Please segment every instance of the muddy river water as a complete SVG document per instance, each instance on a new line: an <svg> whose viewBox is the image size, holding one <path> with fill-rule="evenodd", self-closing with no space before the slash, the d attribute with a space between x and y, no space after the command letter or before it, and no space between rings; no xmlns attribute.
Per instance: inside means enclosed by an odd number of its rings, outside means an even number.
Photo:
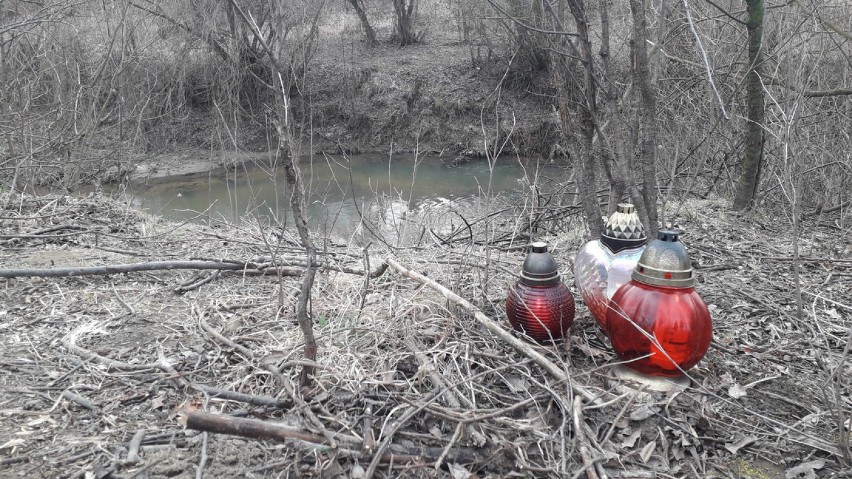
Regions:
<svg viewBox="0 0 852 479"><path fill-rule="evenodd" d="M434 155L421 156L415 161L414 155L359 154L346 157L316 155L312 160L303 159L301 169L308 194L309 222L313 228L345 235L357 228L363 216L391 223L410 212L460 205L485 197L489 189L492 196L519 195L537 175L552 176L557 171L554 165L540 165L533 161L522 161L508 156L500 158L491 165L484 159L467 162L455 167L446 166ZM242 221L260 216L290 222L287 216L289 208L286 182L283 169L269 161L258 160L232 167L216 169L204 173L156 179L128 186L125 191L134 206L171 219L205 222L213 220Z"/></svg>

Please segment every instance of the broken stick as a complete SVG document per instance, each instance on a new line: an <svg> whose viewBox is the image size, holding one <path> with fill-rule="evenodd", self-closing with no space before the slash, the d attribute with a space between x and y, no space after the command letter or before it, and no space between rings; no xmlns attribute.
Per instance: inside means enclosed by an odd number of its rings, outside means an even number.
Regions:
<svg viewBox="0 0 852 479"><path fill-rule="evenodd" d="M393 259L389 258L385 262L404 275L427 286L440 293L448 300L461 307L473 316L476 321L493 333L505 341L519 352L529 358L558 380L568 382L574 392L593 404L601 404L601 399L583 386L574 383L566 372L556 364L534 349L522 340L518 338L483 313L474 305L437 282L401 265Z"/></svg>
<svg viewBox="0 0 852 479"><path fill-rule="evenodd" d="M254 439L263 439L279 441L299 441L312 450L318 447L330 449L328 441L325 437L310 433L293 427L261 420L232 417L212 414L201 411L192 411L184 409L179 414L179 420L184 427L188 429L231 435ZM443 453L443 448L423 447L406 447L399 445L390 445L390 452L381 454L380 463L417 463L434 462ZM470 464L482 462L482 458L472 450L463 448L454 448L449 450L445 460L460 464ZM350 447L338 447L337 451L344 454L363 458L359 449L361 441L357 437L340 434L335 436L335 442Z"/></svg>

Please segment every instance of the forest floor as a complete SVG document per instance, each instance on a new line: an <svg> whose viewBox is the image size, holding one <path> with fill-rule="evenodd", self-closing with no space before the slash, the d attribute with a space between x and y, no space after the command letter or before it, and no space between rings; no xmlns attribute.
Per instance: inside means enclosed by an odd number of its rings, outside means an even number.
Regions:
<svg viewBox="0 0 852 479"><path fill-rule="evenodd" d="M376 242L366 250L360 240L326 248L312 295L312 313L319 347L313 388L296 388L302 366L302 335L293 318L303 261L296 239L275 229L252 226L180 224L152 217L102 196L3 196L0 269L77 267L161 261L212 260L244 264L232 271L167 270L56 278L22 277L4 279L0 293L0 417L0 468L2 477L366 477L373 467L379 477L605 477L783 478L850 477L852 342L852 251L834 216L810 217L799 243L802 258L795 263L792 233L784 220L757 212L733 217L722 200L689 200L681 206L685 242L698 272L697 289L709 306L714 322L714 342L704 360L690 371L691 387L676 393L639 394L623 387L611 374L617 358L581 302L568 341L554 347L532 346L570 378L570 384L559 380L442 295L382 265L387 257L453 290L508 330L502 303L525 254L508 243L486 247L463 241L428 248L388 250ZM181 420L203 412L232 421L239 418L286 426L284 442L244 438L186 429ZM579 219L568 216L563 233L545 235L572 291L572 256L582 242ZM576 401L578 390L593 394L597 401ZM273 272L272 255L283 265L280 276ZM797 311L797 285L801 291L801 312ZM385 455L372 454L386 444Z"/></svg>

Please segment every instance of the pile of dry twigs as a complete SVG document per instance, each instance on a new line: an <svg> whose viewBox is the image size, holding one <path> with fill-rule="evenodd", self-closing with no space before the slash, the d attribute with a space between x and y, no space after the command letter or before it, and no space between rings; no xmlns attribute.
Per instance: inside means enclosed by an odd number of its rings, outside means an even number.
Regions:
<svg viewBox="0 0 852 479"><path fill-rule="evenodd" d="M800 238L797 257L789 229L755 212L746 217L730 217L721 201L689 202L681 206L680 225L700 278L697 288L712 310L715 340L707 356L690 374L693 386L673 395L637 393L621 388L609 372L617 360L582 304L568 341L556 347L538 347L509 332L502 304L522 260L523 249L468 242L412 249L325 242L310 306L319 347L313 386L301 389L296 378L304 365L301 334L293 315L304 256L289 233L259 225L169 224L102 197L0 197L6 206L0 236L2 394L0 401L0 461L4 477L396 477L402 476L643 478L648 477L850 477L852 298L852 255L842 226L825 217ZM559 233L548 237L570 286L570 260L582 238ZM50 278L43 270L63 269Z"/></svg>

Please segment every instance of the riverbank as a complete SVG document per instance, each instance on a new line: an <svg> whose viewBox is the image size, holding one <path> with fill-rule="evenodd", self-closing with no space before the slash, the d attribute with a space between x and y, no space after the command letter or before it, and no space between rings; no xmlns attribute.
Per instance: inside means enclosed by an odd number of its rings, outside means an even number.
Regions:
<svg viewBox="0 0 852 479"><path fill-rule="evenodd" d="M581 303L568 341L556 348L534 348L569 373L572 383L600 396L605 405L573 407L569 389L440 295L391 270L379 270L387 256L449 287L506 328L502 304L525 253L511 248L462 243L390 251L383 245L326 244L311 307L318 342L316 388L295 393L308 406L296 407L281 382L295 383L302 364L301 334L293 316L303 259L294 236L262 225L203 225L163 221L96 194L85 197L15 195L4 218L0 268L57 268L185 260L246 262L240 271L168 269L101 276L3 279L0 305L5 400L2 415L0 455L6 474L45 477L99 474L103 471L139 477L184 477L199 464L210 477L280 474L302 475L361 474L372 458L359 450L368 436L390 441L397 460L378 469L377 476L439 477L447 470L460 477L518 474L558 477L582 471L581 444L600 455L599 464L610 477L643 477L657 473L758 478L779 477L794 469L824 477L843 477L841 434L849 432L835 419L848 413L848 384L830 378L848 376L852 369L844 350L852 298L845 282L852 260L829 227L810 224L813 237L803 238L799 280L807 306L797 320L790 232L768 217L731 217L721 200L690 201L682 206L684 238L698 272L698 290L710 307L714 322L714 347L691 373L693 387L677 395L624 395L611 384L612 351ZM306 436L323 436L311 416L341 444L339 454L306 440L291 439L286 444L185 430L179 420L183 410L287 424ZM583 240L576 234L541 235L552 245L567 285L571 285L571 257ZM435 376L454 392L458 406L446 395L439 399ZM280 277L268 270L270 252L284 264ZM489 228L511 222L512 210L495 217ZM579 443L571 425L575 420L589 428ZM486 234L485 225L471 222L475 237ZM446 448L445 464L436 471L432 466Z"/></svg>
<svg viewBox="0 0 852 479"><path fill-rule="evenodd" d="M419 28L429 32L420 42L401 48L389 41L393 31L390 15L377 7L375 13L381 41L375 46L365 45L357 17L347 9L334 7L320 21L321 36L290 92L297 144L303 160L311 155L370 153L389 155L403 153L430 153L429 160L453 164L484 159L485 153L564 161L564 151L558 146L560 132L547 70L526 68L521 61L503 51L506 32L494 31L480 39L461 40L454 14L440 1L440 7L419 19ZM34 139L12 139L1 147L9 158L0 172L5 183L18 189L41 188L73 192L90 186L202 172L221 166L262 157L277 147L277 136L270 113L275 107L272 91L254 81L241 64L225 64L206 48L166 37L174 33L148 17L144 10L130 10L155 32L160 31L149 48L163 51L133 58L130 65L115 73L114 89L102 92L106 97L79 99L71 105L62 104L73 96L58 95L53 104L25 104L34 111L22 116L35 119L29 127ZM83 11L66 33L85 47L78 54L99 54L97 28L89 24ZM59 76L50 88L60 91L77 88L95 96L99 89L77 84L80 78ZM55 113L69 116L52 123L41 121ZM88 117L98 109L81 106L90 104L102 107L101 118Z"/></svg>
<svg viewBox="0 0 852 479"><path fill-rule="evenodd" d="M471 53L479 47L458 42L457 33L436 21L425 41L402 48L386 42L370 47L361 40L360 33L337 25L324 29L326 40L318 44L300 87L292 92L293 117L298 126L298 147L304 161L310 155L430 153L430 160L448 163L483 160L486 151L549 160L562 158L563 150L558 146L560 129L547 72L520 71L520 67L497 56L474 64ZM242 161L266 160L277 144L277 134L265 112L272 99L270 92L260 93L255 100L259 104L244 106L232 124L222 125L221 112L214 103L197 100L186 104L181 120L155 121L145 128L144 141L134 147L126 147L109 131L96 141L97 147L89 152L88 170L80 176L92 176L103 182L146 179L195 173Z"/></svg>

